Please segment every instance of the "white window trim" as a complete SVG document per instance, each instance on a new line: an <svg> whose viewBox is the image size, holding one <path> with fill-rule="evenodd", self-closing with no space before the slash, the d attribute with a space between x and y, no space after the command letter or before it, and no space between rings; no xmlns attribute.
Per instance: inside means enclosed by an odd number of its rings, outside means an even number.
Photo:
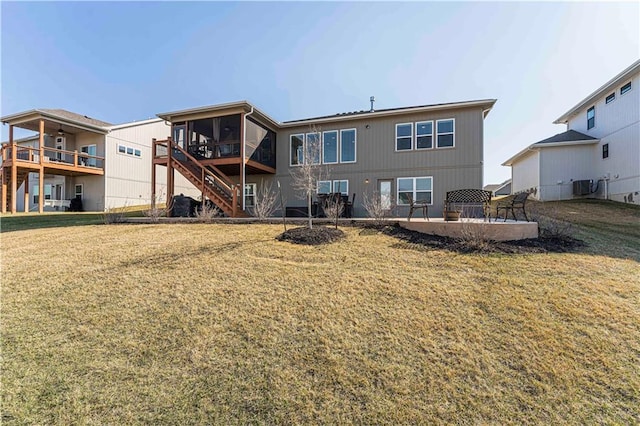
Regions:
<svg viewBox="0 0 640 426"><path fill-rule="evenodd" d="M423 151L424 150L430 150L435 149L435 140L434 135L435 131L434 126L434 120L426 120L424 121L420 121L415 123L415 150ZM423 124L425 123L431 123L431 134L432 144L431 148L419 148L418 145L418 125ZM454 124L454 131L455 129L455 122ZM455 135L454 137L454 143L455 141ZM421 135L424 136L428 136L426 135Z"/></svg>
<svg viewBox="0 0 640 426"><path fill-rule="evenodd" d="M455 130L456 129L455 118L449 118L443 119L436 120L434 132L435 133L434 142L434 148L439 149L452 149L456 147L456 143ZM452 133L453 137L453 146L439 147L438 144L438 135L447 135ZM438 133L438 123L446 121L453 121L453 132Z"/></svg>
<svg viewBox="0 0 640 426"><path fill-rule="evenodd" d="M74 199L78 194L76 190L79 185L81 189L80 195L81 197L79 198L83 199L84 197L84 189L83 184L75 184L74 187Z"/></svg>
<svg viewBox="0 0 640 426"><path fill-rule="evenodd" d="M322 134L322 164L338 164L340 159L341 150L340 137L340 131L336 130L327 130L329 131L324 131ZM336 135L336 161L334 162L329 162L325 161L324 152L324 148L325 134L327 134L328 133L335 133Z"/></svg>
<svg viewBox="0 0 640 426"><path fill-rule="evenodd" d="M330 180L318 180L316 186L316 193L319 194L325 194L324 192L322 193L319 192L320 187L321 183L328 183L329 185L329 193L333 190L332 181Z"/></svg>
<svg viewBox="0 0 640 426"><path fill-rule="evenodd" d="M339 162L345 164L349 164L356 163L357 161L357 129L355 128L348 128L346 129L340 129L339 132L339 137L340 139L338 156ZM354 160L352 161L343 161L342 158L342 133L346 131L353 131L354 133Z"/></svg>
<svg viewBox="0 0 640 426"><path fill-rule="evenodd" d="M249 205L246 201L247 198L252 197L253 199L253 206L255 206L256 199L257 195L257 184L255 183L246 183L245 185L244 192L245 202L248 206ZM248 187L253 189L253 193L248 195L247 191Z"/></svg>
<svg viewBox="0 0 640 426"><path fill-rule="evenodd" d="M116 152L118 155L140 159L142 158L142 150L141 148L137 148L123 144L116 144ZM136 150L140 152L140 156L136 156L135 154ZM125 152L120 152L120 147L124 148ZM132 152L131 154L130 154L126 152L131 148Z"/></svg>
<svg viewBox="0 0 640 426"><path fill-rule="evenodd" d="M336 193L336 183L342 182L346 182L346 188L345 192L340 191L342 195L343 194L346 194L348 197L349 193L349 180L347 179L336 179L338 180L333 180L332 188L332 192Z"/></svg>
<svg viewBox="0 0 640 426"><path fill-rule="evenodd" d="M293 156L292 155L292 142L294 137L301 137L303 145L303 154L304 152L304 145L306 142L306 138L305 133L298 133L294 134L290 134L289 150L289 166L292 167L298 167L303 165L303 163L299 163L295 164L292 163ZM303 161L304 163L304 159L303 157Z"/></svg>
<svg viewBox="0 0 640 426"><path fill-rule="evenodd" d="M310 163L309 164L315 165L322 164L322 157L323 141L322 136L323 136L322 132L318 131L316 132L310 132L305 134L305 137L303 145L303 151L307 152L306 151L305 146L308 142L308 139L309 135L317 135L318 137L318 142L320 145L320 151L319 155L318 162Z"/></svg>
<svg viewBox="0 0 640 426"><path fill-rule="evenodd" d="M412 196L413 200L417 200L416 193L416 179L430 179L431 183L431 191L419 191L422 192L431 192L431 202L427 205L433 205L433 199L434 201L433 192L434 192L433 187L433 176L419 176L417 177L400 177L396 178L396 198L398 206L409 206L409 204L402 203L399 194L401 192L408 192L406 191L400 191L399 180L404 179L413 179L413 187Z"/></svg>
<svg viewBox="0 0 640 426"><path fill-rule="evenodd" d="M620 87L620 96L621 96L625 95L633 90L633 85L632 81L629 81L621 86ZM622 92L622 88L627 85L630 85L630 89L623 93Z"/></svg>
<svg viewBox="0 0 640 426"><path fill-rule="evenodd" d="M412 122L409 122L405 123L396 123L395 128L395 139L394 143L395 147L395 152L406 152L411 151L413 150L415 145L414 140L414 123ZM399 150L398 147L398 128L399 126L403 126L406 125L410 125L411 127L411 147L408 149L403 149ZM402 138L406 138L404 135Z"/></svg>

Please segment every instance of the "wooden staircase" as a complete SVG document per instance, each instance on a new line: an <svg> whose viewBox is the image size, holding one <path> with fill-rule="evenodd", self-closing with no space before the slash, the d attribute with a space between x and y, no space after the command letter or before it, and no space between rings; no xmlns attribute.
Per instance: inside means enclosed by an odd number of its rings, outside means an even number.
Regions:
<svg viewBox="0 0 640 426"><path fill-rule="evenodd" d="M10 212L12 204L12 193L11 189L12 185L11 178L11 167L3 167L0 171L2 179L2 182L6 183L7 192L6 197L6 202L5 211ZM17 173L17 183L16 187L18 190L25 181L29 174L29 170L18 168ZM0 200L1 196L2 186L0 186Z"/></svg>
<svg viewBox="0 0 640 426"><path fill-rule="evenodd" d="M192 183L196 188L200 189L204 197L210 200L224 212L228 217L249 217L238 205L238 187L227 176L214 166L206 166L201 163L173 141L169 141L172 151L171 160L171 166Z"/></svg>

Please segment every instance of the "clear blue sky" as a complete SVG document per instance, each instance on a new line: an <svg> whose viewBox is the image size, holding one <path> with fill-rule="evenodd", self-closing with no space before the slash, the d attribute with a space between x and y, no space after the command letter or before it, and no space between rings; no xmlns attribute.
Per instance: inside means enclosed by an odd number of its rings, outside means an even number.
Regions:
<svg viewBox="0 0 640 426"><path fill-rule="evenodd" d="M37 108L62 108L114 123L145 119L161 112L246 99L279 121L369 108L369 96L376 95L376 108L385 108L497 97L497 104L485 122L485 183L496 183L510 177L510 169L499 165L524 146L566 130L552 121L640 57L640 7L638 3L274 3L72 2L21 3L1 2L1 115ZM7 139L7 125L2 128L2 141Z"/></svg>

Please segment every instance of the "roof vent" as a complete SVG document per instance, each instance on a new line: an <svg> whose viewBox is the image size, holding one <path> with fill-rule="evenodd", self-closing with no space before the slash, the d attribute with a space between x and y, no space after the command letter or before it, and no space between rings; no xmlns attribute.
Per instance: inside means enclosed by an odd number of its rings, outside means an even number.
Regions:
<svg viewBox="0 0 640 426"><path fill-rule="evenodd" d="M374 106L375 98L376 97L372 96L371 95L370 100L371 105L370 112L374 112Z"/></svg>

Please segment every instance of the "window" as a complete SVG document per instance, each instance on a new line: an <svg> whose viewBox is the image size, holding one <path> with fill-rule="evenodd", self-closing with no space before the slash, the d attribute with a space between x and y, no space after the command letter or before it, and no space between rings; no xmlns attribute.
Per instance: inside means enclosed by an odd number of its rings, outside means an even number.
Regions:
<svg viewBox="0 0 640 426"><path fill-rule="evenodd" d="M615 100L615 92L612 93L606 97L605 101L606 103L607 104Z"/></svg>
<svg viewBox="0 0 640 426"><path fill-rule="evenodd" d="M621 95L626 93L631 90L631 82L629 82L621 87L620 92Z"/></svg>
<svg viewBox="0 0 640 426"><path fill-rule="evenodd" d="M33 193L33 202L34 204L38 204L39 202L39 185L34 185L32 193Z"/></svg>
<svg viewBox="0 0 640 426"><path fill-rule="evenodd" d="M124 153L122 154L126 153L126 147L123 145L118 145L118 152L120 153Z"/></svg>
<svg viewBox="0 0 640 426"><path fill-rule="evenodd" d="M444 120L438 120L436 125L437 129L437 148L455 147L454 135L454 131L455 125L454 119L448 119Z"/></svg>
<svg viewBox="0 0 640 426"><path fill-rule="evenodd" d="M412 150L413 128L413 123L404 123L400 124L396 124L396 151L408 150Z"/></svg>
<svg viewBox="0 0 640 426"><path fill-rule="evenodd" d="M323 163L327 164L338 163L338 131L328 131L323 133Z"/></svg>
<svg viewBox="0 0 640 426"><path fill-rule="evenodd" d="M306 161L311 161L310 165L311 164L320 164L321 158L320 159L321 153L321 133L307 133L306 136L307 150L307 154L314 156Z"/></svg>
<svg viewBox="0 0 640 426"><path fill-rule="evenodd" d="M84 165L93 167L97 167L97 159L95 158L97 150L96 145L90 145L81 147L81 152L87 155L81 157L78 161L84 161Z"/></svg>
<svg viewBox="0 0 640 426"><path fill-rule="evenodd" d="M348 195L348 180L329 180L325 181L318 181L317 192L318 194L322 194L335 193L339 192L344 195Z"/></svg>
<svg viewBox="0 0 640 426"><path fill-rule="evenodd" d="M609 157L609 144L607 143L602 145L602 158L605 159Z"/></svg>
<svg viewBox="0 0 640 426"><path fill-rule="evenodd" d="M296 134L290 136L290 165L300 165L304 163L303 151L304 143L304 134Z"/></svg>
<svg viewBox="0 0 640 426"><path fill-rule="evenodd" d="M132 147L127 146L123 145L118 145L118 153L137 157L141 158L141 150L139 149L135 149Z"/></svg>
<svg viewBox="0 0 640 426"><path fill-rule="evenodd" d="M420 122L416 123L416 149L426 149L433 148L433 121L428 121L426 122Z"/></svg>
<svg viewBox="0 0 640 426"><path fill-rule="evenodd" d="M250 184L245 184L244 194L245 196L245 204L247 207L251 207L255 206L256 193L257 191L256 190L257 184L253 183L248 183Z"/></svg>
<svg viewBox="0 0 640 426"><path fill-rule="evenodd" d="M135 149L134 152L134 156L139 157L141 157L141 151L137 149Z"/></svg>
<svg viewBox="0 0 640 426"><path fill-rule="evenodd" d="M340 162L344 163L355 162L356 160L356 129L347 129L345 130L341 130L340 144L341 148Z"/></svg>
<svg viewBox="0 0 640 426"><path fill-rule="evenodd" d="M50 184L45 184L44 189L44 198L45 200L49 200L52 199L52 185Z"/></svg>
<svg viewBox="0 0 640 426"><path fill-rule="evenodd" d="M344 195L348 195L348 180L334 180L333 183L333 191L334 193L338 193L338 192Z"/></svg>
<svg viewBox="0 0 640 426"><path fill-rule="evenodd" d="M397 199L399 205L409 205L409 196L416 201L427 202L428 204L432 204L432 177L412 177L410 178L398 178L397 181L398 192Z"/></svg>
<svg viewBox="0 0 640 426"><path fill-rule="evenodd" d="M76 200L77 199L82 199L83 197L83 184L76 184L75 187L75 192L74 192Z"/></svg>
<svg viewBox="0 0 640 426"><path fill-rule="evenodd" d="M330 181L318 181L317 192L319 194L327 194L332 192L332 182Z"/></svg>
<svg viewBox="0 0 640 426"><path fill-rule="evenodd" d="M595 125L595 107L593 106L587 110L587 129L592 129Z"/></svg>

